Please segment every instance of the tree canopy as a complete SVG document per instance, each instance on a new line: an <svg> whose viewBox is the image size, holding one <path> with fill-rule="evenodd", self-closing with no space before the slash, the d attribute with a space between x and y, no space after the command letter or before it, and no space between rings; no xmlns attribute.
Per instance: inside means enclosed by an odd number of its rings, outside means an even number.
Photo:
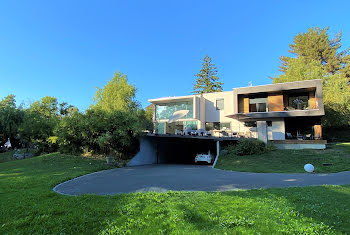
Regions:
<svg viewBox="0 0 350 235"><path fill-rule="evenodd" d="M213 60L207 55L206 55L203 60L202 67L199 73L195 74L196 80L196 81L194 85L193 92L195 94L199 94L215 92L219 92L223 90L222 88L223 84L223 83L219 81L219 77L217 75L217 69L215 65L211 62Z"/></svg>
<svg viewBox="0 0 350 235"><path fill-rule="evenodd" d="M119 72L116 72L113 78L102 88L98 88L94 97L94 102L91 108L104 110L108 112L115 111L125 111L136 110L139 105L135 100L136 91L136 87L128 83L128 80L126 75Z"/></svg>
<svg viewBox="0 0 350 235"><path fill-rule="evenodd" d="M328 27L321 29L316 27L310 29L305 33L299 33L294 39L294 43L290 45L290 52L293 56L283 56L279 58L281 63L280 70L283 73L278 76L272 77L274 83L279 83L297 81L318 79L322 79L323 83L324 102L326 113L323 123L328 127L350 125L350 61L349 48L345 50L341 51L341 32L336 34L334 38L330 38L328 34Z"/></svg>

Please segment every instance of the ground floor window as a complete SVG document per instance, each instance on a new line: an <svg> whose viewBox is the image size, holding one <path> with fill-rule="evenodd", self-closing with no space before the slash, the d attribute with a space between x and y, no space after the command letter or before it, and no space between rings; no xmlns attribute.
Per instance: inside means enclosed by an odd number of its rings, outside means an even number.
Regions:
<svg viewBox="0 0 350 235"><path fill-rule="evenodd" d="M207 122L206 121L205 126L206 131L217 130L227 129L231 129L231 123L227 123L213 122Z"/></svg>
<svg viewBox="0 0 350 235"><path fill-rule="evenodd" d="M161 122L157 123L157 133L160 134L164 134L165 132L165 123L164 122Z"/></svg>
<svg viewBox="0 0 350 235"><path fill-rule="evenodd" d="M184 121L184 125L185 129L187 128L191 128L193 130L197 130L198 126L197 128L197 121Z"/></svg>

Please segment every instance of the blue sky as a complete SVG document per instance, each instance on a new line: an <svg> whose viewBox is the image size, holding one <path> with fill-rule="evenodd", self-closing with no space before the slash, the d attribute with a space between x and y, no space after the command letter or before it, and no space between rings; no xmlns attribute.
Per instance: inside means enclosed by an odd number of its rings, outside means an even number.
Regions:
<svg viewBox="0 0 350 235"><path fill-rule="evenodd" d="M5 1L0 2L0 98L12 93L17 97L18 103L22 102L29 103L48 95L57 97L59 102L66 101L84 110L90 105L96 89L106 84L116 70L128 75L129 81L137 87L137 98L145 108L149 98L190 94L195 80L194 75L200 70L203 57L207 54L211 56L218 69L218 74L224 85L224 90L230 90L235 87L247 86L250 80L255 85L272 83L268 76L278 75L279 56L287 54L288 46L298 32L307 31L308 27L318 26L322 27L329 26L331 35L343 30L343 47L350 47L350 1L203 1L76 1L67 0L57 1Z"/></svg>

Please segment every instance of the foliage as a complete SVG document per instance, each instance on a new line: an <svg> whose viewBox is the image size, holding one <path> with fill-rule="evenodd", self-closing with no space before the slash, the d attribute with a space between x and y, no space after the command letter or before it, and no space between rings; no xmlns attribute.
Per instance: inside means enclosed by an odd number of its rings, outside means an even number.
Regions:
<svg viewBox="0 0 350 235"><path fill-rule="evenodd" d="M232 145L227 149L229 153L235 154L238 155L246 155L261 154L267 151L265 143L259 140L255 139L242 139L241 141L240 139L236 145Z"/></svg>
<svg viewBox="0 0 350 235"><path fill-rule="evenodd" d="M348 49L339 53L338 51L341 47L341 39L342 33L336 34L334 39L330 39L328 33L329 27L324 28L314 27L308 29L308 32L304 33L300 33L294 37L294 43L289 45L290 49L289 52L297 58L303 58L307 64L317 61L324 69L325 73L329 73L333 74L338 71L343 70L346 66L346 62L349 57L347 54ZM283 56L279 58L281 62L280 71L285 73L288 69L290 61L293 57Z"/></svg>
<svg viewBox="0 0 350 235"><path fill-rule="evenodd" d="M327 127L323 129L323 137L329 142L350 142L350 126L341 126L339 127Z"/></svg>
<svg viewBox="0 0 350 235"><path fill-rule="evenodd" d="M319 79L325 79L324 72L322 65L318 62L316 61L312 61L309 63L305 62L308 61L303 57L299 58L290 58L288 61L288 67L285 68L285 72L279 76L273 78L273 83L280 83L296 81L310 80Z"/></svg>
<svg viewBox="0 0 350 235"><path fill-rule="evenodd" d="M57 194L51 189L58 183L106 168L105 162L86 158L59 154L51 154L23 160L0 163L0 190L1 194L0 227L0 234L151 234L299 234L346 234L350 232L349 210L350 198L350 186L333 186L301 187L277 189L262 189L226 192L182 192L122 194L111 196L86 195L73 197Z"/></svg>
<svg viewBox="0 0 350 235"><path fill-rule="evenodd" d="M20 125L18 131L19 136L21 140L27 147L35 145L43 152L51 152L57 150L57 145L48 139L54 136L54 130L59 121L58 117L54 116L45 116L49 114L44 112L44 113L33 111L30 109L24 111L24 117L23 121Z"/></svg>
<svg viewBox="0 0 350 235"><path fill-rule="evenodd" d="M16 108L16 104L15 95L11 94L3 98L0 102L0 108L4 108L8 107L12 108Z"/></svg>
<svg viewBox="0 0 350 235"><path fill-rule="evenodd" d="M214 64L211 63L212 59L207 55L203 58L202 68L199 73L195 75L196 79L196 83L194 84L193 93L196 94L200 94L214 92L218 92L222 91L223 82L219 82L219 78L217 75L217 70Z"/></svg>
<svg viewBox="0 0 350 235"><path fill-rule="evenodd" d="M114 76L102 89L98 87L94 99L94 104L90 107L96 109L100 109L108 112L117 111L122 111L126 112L137 109L139 105L135 100L136 88L132 85L128 83L128 80L126 75L119 72L116 72Z"/></svg>
<svg viewBox="0 0 350 235"><path fill-rule="evenodd" d="M42 99L31 104L30 109L30 111L40 114L40 115L45 117L48 118L52 117L58 114L58 106L57 98L49 96L46 96L42 98Z"/></svg>
<svg viewBox="0 0 350 235"><path fill-rule="evenodd" d="M79 111L78 108L72 105L70 105L66 102L63 102L59 104L59 114L62 118L62 116L67 116L71 115L71 114Z"/></svg>
<svg viewBox="0 0 350 235"><path fill-rule="evenodd" d="M284 56L280 57L281 66L280 67L281 75L272 77L274 83L278 83L317 79L322 79L323 83L324 102L326 114L323 120L323 125L327 127L346 126L350 125L350 56L348 53L350 48L343 51L338 51L341 47L341 33L337 34L334 39L330 39L328 35L328 28L311 28L305 33L299 33L294 39L294 43L290 45L290 52L294 57Z"/></svg>
<svg viewBox="0 0 350 235"><path fill-rule="evenodd" d="M99 153L108 153L112 151L123 153L125 157L126 157L135 152L135 146L137 146L137 137L141 132L143 128L143 122L139 115L134 112L128 112L116 111L112 113L97 109L89 109L84 114L80 113L76 113L68 117L64 117L58 126L55 132L58 137L59 146L62 152L71 153L80 153L85 149Z"/></svg>
<svg viewBox="0 0 350 235"><path fill-rule="evenodd" d="M350 160L349 156L350 152L350 143L339 143L337 144L328 144L326 150L278 150L247 156L240 156L236 155L231 151L227 154L220 156L218 161L215 167L219 169L248 172L271 173L305 173L303 166L307 163L314 164L316 173L325 173L346 171L350 170ZM327 166L323 166L323 163L333 163L333 165Z"/></svg>
<svg viewBox="0 0 350 235"><path fill-rule="evenodd" d="M14 147L18 141L17 135L19 126L21 123L23 119L23 112L21 108L17 108L16 105L15 100L15 96L13 95L9 95L0 101L0 144L2 144L7 141L8 137L9 138Z"/></svg>

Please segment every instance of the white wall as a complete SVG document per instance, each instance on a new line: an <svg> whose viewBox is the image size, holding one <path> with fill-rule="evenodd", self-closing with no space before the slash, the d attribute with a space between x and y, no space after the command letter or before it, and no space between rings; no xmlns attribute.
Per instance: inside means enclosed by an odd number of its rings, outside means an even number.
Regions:
<svg viewBox="0 0 350 235"><path fill-rule="evenodd" d="M271 140L285 140L285 124L283 119L279 119L277 120L273 120L272 122L272 126L268 126L268 139Z"/></svg>
<svg viewBox="0 0 350 235"><path fill-rule="evenodd" d="M230 122L233 120L224 116L228 115L233 113L233 94L232 90L227 92L220 92L203 94L203 98L205 99L205 122ZM225 99L224 100L224 110L217 110L216 107L216 99L220 99L221 98Z"/></svg>

